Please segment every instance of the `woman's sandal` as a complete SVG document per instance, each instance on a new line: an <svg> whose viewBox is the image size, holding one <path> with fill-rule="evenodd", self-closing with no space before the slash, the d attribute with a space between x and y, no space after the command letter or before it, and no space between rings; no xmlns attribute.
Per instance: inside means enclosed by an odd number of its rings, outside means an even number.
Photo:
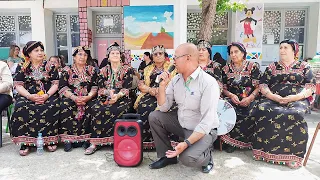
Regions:
<svg viewBox="0 0 320 180"><path fill-rule="evenodd" d="M291 161L293 162L290 162L286 165L290 168L293 169L297 169L301 167L297 162Z"/></svg>
<svg viewBox="0 0 320 180"><path fill-rule="evenodd" d="M48 145L47 147L49 152L53 152L57 150L57 145Z"/></svg>
<svg viewBox="0 0 320 180"><path fill-rule="evenodd" d="M98 148L96 145L91 145L86 149L84 154L86 155L90 155L94 153L95 153Z"/></svg>
<svg viewBox="0 0 320 180"><path fill-rule="evenodd" d="M24 156L28 155L30 151L29 147L28 147L24 145L22 145L19 151L20 156Z"/></svg>

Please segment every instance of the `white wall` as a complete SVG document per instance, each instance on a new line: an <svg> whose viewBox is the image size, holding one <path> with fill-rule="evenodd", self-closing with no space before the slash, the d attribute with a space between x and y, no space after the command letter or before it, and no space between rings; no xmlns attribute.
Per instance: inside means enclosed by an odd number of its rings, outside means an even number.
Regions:
<svg viewBox="0 0 320 180"><path fill-rule="evenodd" d="M53 11L51 11L47 9L44 10L45 29L46 48L45 51L47 56L47 60L50 56L56 55L55 50L54 32L55 27L54 26L53 15Z"/></svg>
<svg viewBox="0 0 320 180"><path fill-rule="evenodd" d="M44 11L43 7L42 9L42 4L40 1L36 1L32 7L31 10L31 16L32 34L32 40L38 41L42 41L45 46L46 46L45 29Z"/></svg>
<svg viewBox="0 0 320 180"><path fill-rule="evenodd" d="M93 20L94 22L92 11L90 8L87 8L87 16L88 28L92 30L93 31L94 31L93 26ZM92 58L97 58L95 57L96 53L93 49L94 47L94 42L93 42L91 47L90 47ZM92 40L94 41L94 39L92 36Z"/></svg>
<svg viewBox="0 0 320 180"><path fill-rule="evenodd" d="M34 1L0 1L0 5L1 9L2 12L31 12L31 16L32 36L32 40L39 41L43 42L46 50L47 48L46 39L45 32L46 34L45 15L43 7L42 0L36 0ZM50 39L47 40L50 41Z"/></svg>
<svg viewBox="0 0 320 180"><path fill-rule="evenodd" d="M320 53L320 13L319 11L320 7L320 3L318 3L317 7L318 9L316 13L319 15L317 17L319 17L317 20L312 22L312 23L316 23L316 22L318 23L317 27L314 27L315 25L312 27L316 29L317 29L317 38L313 38L316 39L317 39L316 44L316 53ZM316 16L316 14L314 15Z"/></svg>
<svg viewBox="0 0 320 180"><path fill-rule="evenodd" d="M36 4L38 3L35 1L0 1L0 8L3 9L8 9L12 10L17 9L29 9L31 8Z"/></svg>
<svg viewBox="0 0 320 180"><path fill-rule="evenodd" d="M314 5L310 6L309 11L307 22L308 24L306 34L307 32L307 37L306 41L307 41L305 54L305 58L315 56L317 51L317 40L320 39L319 27L320 16L319 11L319 3L314 3Z"/></svg>
<svg viewBox="0 0 320 180"><path fill-rule="evenodd" d="M46 0L44 1L45 3L44 7L49 9L62 8L78 8L78 0Z"/></svg>

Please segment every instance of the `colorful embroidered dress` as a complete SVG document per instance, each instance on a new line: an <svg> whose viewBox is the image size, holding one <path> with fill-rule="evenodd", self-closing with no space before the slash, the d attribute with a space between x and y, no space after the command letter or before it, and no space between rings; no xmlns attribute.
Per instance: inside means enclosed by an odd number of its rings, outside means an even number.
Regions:
<svg viewBox="0 0 320 180"><path fill-rule="evenodd" d="M113 143L114 127L114 123L116 119L121 119L123 114L126 114L132 105L131 99L129 97L129 90L132 86L134 72L133 68L132 68L127 65L122 65L115 74L110 65L109 64L101 69L97 80L98 88L98 98L94 102L94 103L91 107L91 125L90 132L91 134L90 143L94 145L107 145ZM124 96L119 99L113 105L105 103L108 98L110 90L114 90L114 94L122 93Z"/></svg>
<svg viewBox="0 0 320 180"><path fill-rule="evenodd" d="M84 69L81 73L74 64L71 67L67 66L63 69L61 74L59 86L60 91L59 92L61 99L60 122L61 127L60 132L61 141L74 143L86 141L91 137L89 132L90 128L90 124L91 118L89 112L89 107L93 104L92 100L88 101L85 106L77 106L75 102L68 97L64 96L65 91L69 91L78 96L87 96L91 89L97 89L96 81L97 77L97 73L94 67L89 65L84 67Z"/></svg>
<svg viewBox="0 0 320 180"><path fill-rule="evenodd" d="M229 63L223 67L223 77L224 89L225 89L234 94L237 95L240 101L245 97L249 96L259 85L259 79L261 74L259 69L259 65L257 63L246 61L244 61L241 69L237 70L233 64ZM254 127L254 121L249 118L249 112L252 108L256 102L256 101L251 102L250 106L244 107L235 105L229 97L224 99L228 100L235 109L237 115L237 119L236 124L232 131L228 134L221 136L223 142L236 147L241 148L251 148L251 138L253 133Z"/></svg>
<svg viewBox="0 0 320 180"><path fill-rule="evenodd" d="M207 66L202 68L204 71L216 79L219 85L221 92L223 88L222 79L222 73L221 64L210 60L208 65Z"/></svg>
<svg viewBox="0 0 320 180"><path fill-rule="evenodd" d="M58 125L60 105L59 100L57 92L56 94L51 95L49 99L43 104L36 104L32 101L18 94L15 98L16 102L14 112L12 116L12 120L10 122L12 128L13 142L19 144L31 146L35 146L37 140L38 132L41 132L44 140L44 145L50 145L58 143ZM59 79L58 72L54 66L51 66L44 61L38 68L34 67L31 62L27 67L23 67L22 64L17 67L16 74L14 78L14 82L15 86L21 85L31 94L42 94L46 93L50 89L53 84L59 84Z"/></svg>
<svg viewBox="0 0 320 180"><path fill-rule="evenodd" d="M138 97L135 103L135 109L137 109L137 113L141 115L141 119L143 122L143 144L144 148L148 149L149 148L155 148L152 135L149 124L148 118L149 114L157 108L157 101L156 97L153 96L148 93L141 93ZM164 70L168 70L170 66L169 62L165 61L163 65L163 68L158 68L153 64L152 64L148 66L144 69L144 84L152 88L157 87L159 87L159 85L156 81L157 76L161 74ZM173 108L169 110L171 111L177 109L177 105L173 105ZM171 72L171 77L175 77L176 71Z"/></svg>
<svg viewBox="0 0 320 180"><path fill-rule="evenodd" d="M304 118L304 115L310 106L308 99L304 99L299 101L291 102L286 105L281 105L278 103L266 98L262 98L258 104L254 108L252 112L252 117L256 123L255 130L253 137L253 152L255 159L267 161L274 163L280 164L297 163L300 167L305 154L308 138L308 129L307 124ZM305 62L296 61L288 67L281 62L275 62L268 66L260 80L260 88L269 88L272 93L285 97L289 95L294 95L299 93L304 89L311 89L315 93L315 80L309 65Z"/></svg>

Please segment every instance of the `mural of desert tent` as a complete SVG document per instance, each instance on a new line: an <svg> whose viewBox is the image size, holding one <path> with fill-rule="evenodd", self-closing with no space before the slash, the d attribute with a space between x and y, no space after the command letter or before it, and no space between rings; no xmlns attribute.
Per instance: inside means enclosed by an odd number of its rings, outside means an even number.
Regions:
<svg viewBox="0 0 320 180"><path fill-rule="evenodd" d="M161 6L124 6L124 41L126 49L136 50L145 49L150 49L154 46L159 44L164 45L165 48L169 49L173 49L174 43L174 20L173 5L165 5Z"/></svg>

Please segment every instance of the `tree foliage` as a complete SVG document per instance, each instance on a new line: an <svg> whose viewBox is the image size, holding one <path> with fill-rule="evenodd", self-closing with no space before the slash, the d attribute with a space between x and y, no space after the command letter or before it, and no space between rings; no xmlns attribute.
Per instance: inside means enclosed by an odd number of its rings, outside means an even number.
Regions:
<svg viewBox="0 0 320 180"><path fill-rule="evenodd" d="M230 2L230 0L217 0L216 11L218 13L222 13L226 11L229 11L230 10L234 12L238 11L242 11L246 6L244 3L238 2ZM202 9L202 1L204 0L198 0L199 4L200 3L199 5Z"/></svg>

